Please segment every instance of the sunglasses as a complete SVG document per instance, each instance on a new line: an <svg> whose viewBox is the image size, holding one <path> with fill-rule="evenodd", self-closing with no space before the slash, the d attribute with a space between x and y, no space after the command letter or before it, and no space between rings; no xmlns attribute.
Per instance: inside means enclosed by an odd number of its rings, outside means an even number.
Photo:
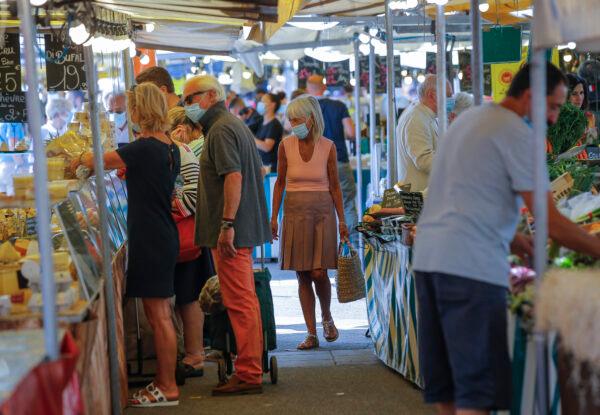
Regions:
<svg viewBox="0 0 600 415"><path fill-rule="evenodd" d="M200 91L191 94L184 98L184 103L187 105L191 105L194 97L202 95L210 91Z"/></svg>

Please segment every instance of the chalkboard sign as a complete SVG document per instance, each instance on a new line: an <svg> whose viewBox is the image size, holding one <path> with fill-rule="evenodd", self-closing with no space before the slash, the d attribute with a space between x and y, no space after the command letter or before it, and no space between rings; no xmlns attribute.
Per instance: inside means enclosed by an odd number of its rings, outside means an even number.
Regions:
<svg viewBox="0 0 600 415"><path fill-rule="evenodd" d="M351 74L350 69L349 60L345 60L345 61L325 63L325 71L326 85L329 87L342 87L350 84Z"/></svg>
<svg viewBox="0 0 600 415"><path fill-rule="evenodd" d="M32 236L37 234L37 217L33 217L27 218L25 221L25 232L26 236Z"/></svg>
<svg viewBox="0 0 600 415"><path fill-rule="evenodd" d="M19 33L4 33L4 46L0 50L0 92L7 93L16 93L21 91L21 73L20 52Z"/></svg>
<svg viewBox="0 0 600 415"><path fill-rule="evenodd" d="M376 55L375 60L375 77L376 93L385 93L387 89L387 62L385 57ZM361 56L360 61L360 79L361 87L368 88L369 82L369 71L368 56ZM401 87L402 78L401 74L402 70L400 58L399 56L394 56L394 79L396 87Z"/></svg>
<svg viewBox="0 0 600 415"><path fill-rule="evenodd" d="M305 56L298 61L298 88L305 88L306 86L307 80L310 76L315 74L324 75L325 73L325 68L324 63L311 57Z"/></svg>
<svg viewBox="0 0 600 415"><path fill-rule="evenodd" d="M417 216L420 214L423 207L423 194L420 192L400 192L398 194L406 213L412 216Z"/></svg>
<svg viewBox="0 0 600 415"><path fill-rule="evenodd" d="M18 91L9 93L5 92L0 92L0 122L9 123L22 123L27 121L27 113L25 93Z"/></svg>
<svg viewBox="0 0 600 415"><path fill-rule="evenodd" d="M382 206L384 208L396 208L403 207L403 203L399 193L394 189L388 189L384 191Z"/></svg>
<svg viewBox="0 0 600 415"><path fill-rule="evenodd" d="M45 46L46 50L45 54L46 62L47 87L48 91L60 91L83 90L87 89L84 65L83 46L79 45L66 45L64 39L58 38L51 34L45 35Z"/></svg>

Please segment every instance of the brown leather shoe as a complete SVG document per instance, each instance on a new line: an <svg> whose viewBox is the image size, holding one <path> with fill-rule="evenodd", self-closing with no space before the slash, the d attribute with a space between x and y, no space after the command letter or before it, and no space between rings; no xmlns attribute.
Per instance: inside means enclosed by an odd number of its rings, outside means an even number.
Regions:
<svg viewBox="0 0 600 415"><path fill-rule="evenodd" d="M212 396L234 396L238 395L261 394L263 391L262 384L252 384L245 382L241 380L235 375L233 375L226 384L217 387L212 390Z"/></svg>

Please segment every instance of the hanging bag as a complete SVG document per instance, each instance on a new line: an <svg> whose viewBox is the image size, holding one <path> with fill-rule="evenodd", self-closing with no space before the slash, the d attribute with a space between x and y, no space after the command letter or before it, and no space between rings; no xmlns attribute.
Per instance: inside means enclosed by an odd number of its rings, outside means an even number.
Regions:
<svg viewBox="0 0 600 415"><path fill-rule="evenodd" d="M177 214L173 214L178 229L179 239L179 255L177 259L177 263L187 262L192 261L200 257L202 249L195 244L195 216L191 215L186 217Z"/></svg>
<svg viewBox="0 0 600 415"><path fill-rule="evenodd" d="M352 246L344 242L340 244L338 252L338 270L336 276L336 289L339 303L349 303L366 297L364 276L362 270L360 259L357 252Z"/></svg>

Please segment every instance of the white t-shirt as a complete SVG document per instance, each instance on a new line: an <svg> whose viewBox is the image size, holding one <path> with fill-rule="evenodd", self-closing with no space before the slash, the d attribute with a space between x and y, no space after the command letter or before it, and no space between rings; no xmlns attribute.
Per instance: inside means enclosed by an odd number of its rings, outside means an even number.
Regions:
<svg viewBox="0 0 600 415"><path fill-rule="evenodd" d="M416 271L451 274L501 286L508 286L509 265L507 259L510 244L515 234L523 201L518 192L534 190L534 143L532 130L517 114L497 104L487 104L467 110L450 127L440 142L433 164L427 198L418 226L413 266Z"/></svg>

